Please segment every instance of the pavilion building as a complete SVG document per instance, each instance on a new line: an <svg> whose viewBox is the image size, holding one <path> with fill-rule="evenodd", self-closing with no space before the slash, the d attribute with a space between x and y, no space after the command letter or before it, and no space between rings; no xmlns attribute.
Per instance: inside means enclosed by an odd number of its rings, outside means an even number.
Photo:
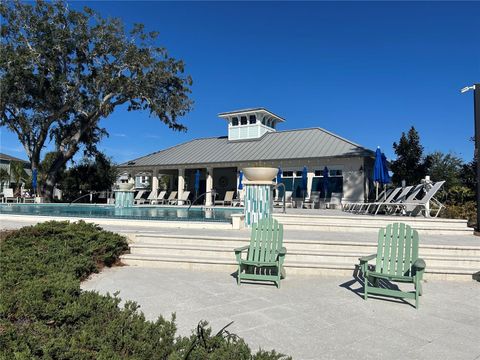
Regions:
<svg viewBox="0 0 480 360"><path fill-rule="evenodd" d="M277 131L277 127L286 120L263 108L255 108L236 111L220 113L218 116L226 121L228 128L228 136L201 138L193 140L123 163L119 167L124 176L135 176L138 187L147 181L154 190L163 189L178 192L179 198L185 189L194 194L194 182L196 170L200 171L200 194L214 190L218 193L218 198L223 198L226 191L238 189L238 172L244 167L260 166L281 168L282 172L282 180L287 191L293 191L294 197L303 197L301 176L303 168L307 167L307 197L315 190L327 197L332 193L341 193L345 201L362 201L367 198L372 187L372 175L375 152L321 128L310 128L293 130ZM323 178L325 166L328 170L328 194L324 194ZM204 202L207 206L212 204L212 197L207 195Z"/></svg>

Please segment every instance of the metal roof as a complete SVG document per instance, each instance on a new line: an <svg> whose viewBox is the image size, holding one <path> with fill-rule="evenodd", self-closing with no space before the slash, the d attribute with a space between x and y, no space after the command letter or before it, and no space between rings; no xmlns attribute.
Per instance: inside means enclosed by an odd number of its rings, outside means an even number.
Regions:
<svg viewBox="0 0 480 360"><path fill-rule="evenodd" d="M305 129L275 132L270 132L257 139L229 141L227 137L203 138L190 141L124 163L119 166L140 166L193 165L198 164L244 162L317 158L336 157L374 157L374 152L332 133L320 128Z"/></svg>
<svg viewBox="0 0 480 360"><path fill-rule="evenodd" d="M26 163L28 164L29 162L25 160L18 158L2 153L0 153L0 160L14 161L23 162L21 163Z"/></svg>

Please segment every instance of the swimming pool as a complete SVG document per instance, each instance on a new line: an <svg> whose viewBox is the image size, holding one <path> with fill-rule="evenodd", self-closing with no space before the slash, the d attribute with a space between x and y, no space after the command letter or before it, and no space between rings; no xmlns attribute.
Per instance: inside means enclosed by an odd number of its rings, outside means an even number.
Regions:
<svg viewBox="0 0 480 360"><path fill-rule="evenodd" d="M176 221L196 221L219 222L231 222L231 215L244 212L238 208L227 209L223 208L207 209L197 207L188 209L185 207L175 207L145 206L125 208L116 208L111 205L47 204L2 204L0 207L0 214L43 216L74 217L87 218L100 218L123 219Z"/></svg>

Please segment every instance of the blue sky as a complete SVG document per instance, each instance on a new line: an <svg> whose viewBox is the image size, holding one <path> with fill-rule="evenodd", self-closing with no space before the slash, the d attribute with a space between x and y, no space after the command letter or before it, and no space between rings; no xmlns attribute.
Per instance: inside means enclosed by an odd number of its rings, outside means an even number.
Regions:
<svg viewBox="0 0 480 360"><path fill-rule="evenodd" d="M284 130L311 127L322 127L371 149L381 146L389 159L394 158L392 143L413 125L417 128L426 151L452 151L468 161L473 155L473 105L472 93L461 95L459 91L462 87L480 81L480 48L478 28L480 21L480 2L407 2L403 3L387 2L261 2L257 3L217 2L151 2L73 2L69 5L77 9L85 4L99 11L103 16L121 17L128 26L138 22L146 24L146 29L160 31L159 44L166 47L171 55L184 60L194 83L191 96L195 103L194 108L182 121L189 128L187 133L175 133L147 114L119 109L102 123L110 133L110 137L103 140L100 147L118 163L195 138L226 135L226 123L217 117L217 113L249 107L265 107L288 120L278 128ZM25 159L25 154L13 134L1 129L1 151Z"/></svg>

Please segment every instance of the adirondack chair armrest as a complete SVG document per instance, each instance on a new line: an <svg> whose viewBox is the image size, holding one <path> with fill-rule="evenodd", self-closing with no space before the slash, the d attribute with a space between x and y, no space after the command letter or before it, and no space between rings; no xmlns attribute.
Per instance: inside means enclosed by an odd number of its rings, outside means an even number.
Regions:
<svg viewBox="0 0 480 360"><path fill-rule="evenodd" d="M420 258L418 258L411 266L417 270L424 270L426 266L426 264L424 260Z"/></svg>
<svg viewBox="0 0 480 360"><path fill-rule="evenodd" d="M287 251L285 247L282 247L282 248L277 251L277 252L279 256L283 256L286 255Z"/></svg>
<svg viewBox="0 0 480 360"><path fill-rule="evenodd" d="M234 251L236 254L248 249L250 245L245 245L245 246L237 248L234 249Z"/></svg>
<svg viewBox="0 0 480 360"><path fill-rule="evenodd" d="M359 260L361 264L363 263L367 263L367 262L376 258L377 254L371 254L371 255L360 257Z"/></svg>

